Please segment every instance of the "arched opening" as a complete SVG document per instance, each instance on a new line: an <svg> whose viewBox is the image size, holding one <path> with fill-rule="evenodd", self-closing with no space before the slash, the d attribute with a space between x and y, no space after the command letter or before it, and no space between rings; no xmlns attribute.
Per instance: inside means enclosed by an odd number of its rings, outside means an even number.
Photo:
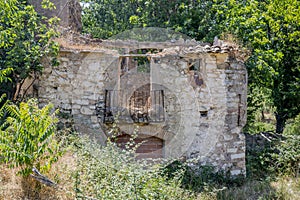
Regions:
<svg viewBox="0 0 300 200"><path fill-rule="evenodd" d="M163 158L163 148L164 144L163 140L157 137L140 134L139 134L137 138L134 139L134 143L139 144L139 146L136 151L137 154L139 159L148 158ZM123 149L125 149L125 145L130 141L131 136L127 134L123 134L118 136L114 139L114 142L116 142L117 146Z"/></svg>

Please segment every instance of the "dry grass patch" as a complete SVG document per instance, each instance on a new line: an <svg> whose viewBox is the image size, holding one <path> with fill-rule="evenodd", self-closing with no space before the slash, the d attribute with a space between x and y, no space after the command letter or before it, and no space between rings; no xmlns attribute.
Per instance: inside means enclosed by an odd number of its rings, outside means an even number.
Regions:
<svg viewBox="0 0 300 200"><path fill-rule="evenodd" d="M72 171L74 171L76 166L75 160L72 153L68 152L59 159L57 163L53 164L51 169L45 176L57 183L58 183L58 187L56 188L49 187L40 183L31 177L25 178L21 176L17 176L18 168L12 169L8 168L8 166L4 165L0 165L0 200L22 200L26 199L31 200L31 199L50 200L68 200L75 199L75 195L73 189Z"/></svg>
<svg viewBox="0 0 300 200"><path fill-rule="evenodd" d="M217 199L232 200L241 200L248 199L246 200L269 199L293 200L300 199L300 181L295 178L280 177L278 180L269 182L270 181L261 181L255 180L247 181L243 186L239 187L235 187L226 189L219 193Z"/></svg>

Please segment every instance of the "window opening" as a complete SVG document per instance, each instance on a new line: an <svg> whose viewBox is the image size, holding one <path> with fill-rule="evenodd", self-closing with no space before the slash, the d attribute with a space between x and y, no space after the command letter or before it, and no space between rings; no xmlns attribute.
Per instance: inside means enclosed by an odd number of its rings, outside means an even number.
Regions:
<svg viewBox="0 0 300 200"><path fill-rule="evenodd" d="M142 87L135 91L134 91L132 96L131 96L129 101L130 115L134 123L139 123L148 124L150 119L149 116L149 112L151 104L150 92L150 88Z"/></svg>
<svg viewBox="0 0 300 200"><path fill-rule="evenodd" d="M129 71L134 70L139 73L150 73L150 65L151 55L155 54L162 51L162 49L135 49L137 50L130 51L129 54L123 55L120 59L120 64L121 76L125 74L125 73Z"/></svg>
<svg viewBox="0 0 300 200"><path fill-rule="evenodd" d="M105 91L105 101L104 118L104 123L113 123L114 121L113 111L112 102L113 102L112 98L113 94L112 91L106 90Z"/></svg>
<svg viewBox="0 0 300 200"><path fill-rule="evenodd" d="M153 90L151 94L151 108L150 117L152 122L162 122L165 120L165 116L164 107L165 107L164 102L164 91L162 90Z"/></svg>
<svg viewBox="0 0 300 200"><path fill-rule="evenodd" d="M120 97L124 95L122 91L116 90L105 90L104 98L100 99L96 105L96 113L98 118L104 123L113 123L117 114L120 121L124 120L128 123L137 123L142 125L146 125L151 122L156 123L165 121L164 104L164 90L156 90L150 91L150 83L134 91L130 96L125 97L125 99ZM126 104L126 99L128 99Z"/></svg>
<svg viewBox="0 0 300 200"><path fill-rule="evenodd" d="M134 58L137 64L137 72L142 73L150 73L150 58L146 57L136 57Z"/></svg>
<svg viewBox="0 0 300 200"><path fill-rule="evenodd" d="M200 111L200 116L203 117L207 117L208 115L208 111Z"/></svg>
<svg viewBox="0 0 300 200"><path fill-rule="evenodd" d="M188 62L188 67L189 71L200 71L201 59L189 59Z"/></svg>
<svg viewBox="0 0 300 200"><path fill-rule="evenodd" d="M200 112L200 116L203 117L208 117L208 111L206 107L202 106L201 105L199 112Z"/></svg>

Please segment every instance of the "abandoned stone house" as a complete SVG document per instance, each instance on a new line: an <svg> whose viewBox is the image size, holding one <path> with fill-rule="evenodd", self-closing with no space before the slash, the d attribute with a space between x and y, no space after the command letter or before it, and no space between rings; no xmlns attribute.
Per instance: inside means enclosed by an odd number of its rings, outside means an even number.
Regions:
<svg viewBox="0 0 300 200"><path fill-rule="evenodd" d="M97 41L78 35L59 38L58 41L61 46L59 57L60 65L56 67L46 66L42 75L37 82L38 98L41 105L51 102L62 111L71 115L77 131L81 133L93 134L102 142L106 141L111 124L117 122L121 132L118 136L116 142L122 146L129 139L129 135L136 131L138 135L137 142L144 141L137 151L142 158L197 158L200 164L216 165L219 169L230 170L232 175L245 173L245 139L242 130L246 120L247 71L237 48L219 41L213 46L201 44L192 40L158 41L115 40Z"/></svg>

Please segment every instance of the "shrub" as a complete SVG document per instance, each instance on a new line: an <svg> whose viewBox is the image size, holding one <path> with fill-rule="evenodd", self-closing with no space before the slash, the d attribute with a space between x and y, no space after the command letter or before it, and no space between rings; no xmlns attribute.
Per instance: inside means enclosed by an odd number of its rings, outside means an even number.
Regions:
<svg viewBox="0 0 300 200"><path fill-rule="evenodd" d="M283 134L286 135L300 135L300 113L294 118L296 119L288 120L288 121L284 130Z"/></svg>
<svg viewBox="0 0 300 200"><path fill-rule="evenodd" d="M300 135L288 135L285 140L282 140L278 146L277 147L277 148L279 152L278 154L273 154L273 158L275 159L276 166L278 171L282 174L286 173L298 176L300 168Z"/></svg>
<svg viewBox="0 0 300 200"><path fill-rule="evenodd" d="M282 174L287 174L294 175L298 176L300 168L300 114L298 114L293 120L289 120L284 131L283 136L284 136L282 140L276 145L277 153L272 154L272 156L275 161L276 166L279 173Z"/></svg>
<svg viewBox="0 0 300 200"><path fill-rule="evenodd" d="M244 182L244 175L233 177L231 176L229 171L227 172L221 170L217 171L215 167L210 165L195 165L195 160L190 159L184 162L176 160L163 168L162 172L169 177L174 177L179 171L183 171L182 183L182 187L186 189L191 190L198 193L212 191L216 193L221 190L230 187L241 186Z"/></svg>
<svg viewBox="0 0 300 200"><path fill-rule="evenodd" d="M136 160L134 150L121 150L112 142L108 141L105 147L101 146L96 142L92 142L86 139L80 139L79 141L75 142L77 155L77 170L74 174L75 183L74 188L78 199L92 198L101 199L163 199L192 199L194 196L184 189L180 188L182 176L182 172L178 172L177 175L170 179L163 175L160 170L162 165L152 160Z"/></svg>
<svg viewBox="0 0 300 200"><path fill-rule="evenodd" d="M0 161L8 164L12 167L20 167L20 173L26 176L31 172L33 166L42 171L50 168L51 164L56 160L59 154L58 147L59 146L54 138L57 120L53 112L53 105L49 104L41 109L38 108L37 100L31 99L27 102L21 102L19 106L11 103L6 103L1 110L0 116L3 116L5 112L8 115L0 128Z"/></svg>
<svg viewBox="0 0 300 200"><path fill-rule="evenodd" d="M253 179L264 179L268 177L273 173L274 173L274 158L271 156L275 153L279 151L274 148L276 145L277 141L270 141L272 142L267 142L262 144L251 147L246 148L246 163L247 177L249 177Z"/></svg>

